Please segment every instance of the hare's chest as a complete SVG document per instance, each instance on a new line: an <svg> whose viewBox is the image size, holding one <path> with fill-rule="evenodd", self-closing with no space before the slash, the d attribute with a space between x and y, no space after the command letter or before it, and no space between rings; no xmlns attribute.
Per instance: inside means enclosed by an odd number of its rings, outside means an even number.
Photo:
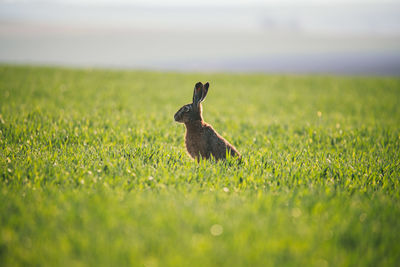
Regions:
<svg viewBox="0 0 400 267"><path fill-rule="evenodd" d="M207 156L206 155L206 149L205 151L206 145L206 140L205 140L203 135L199 134L194 134L196 135L191 134L187 134L185 140L186 147L188 152L192 158L196 158L200 155L203 157Z"/></svg>

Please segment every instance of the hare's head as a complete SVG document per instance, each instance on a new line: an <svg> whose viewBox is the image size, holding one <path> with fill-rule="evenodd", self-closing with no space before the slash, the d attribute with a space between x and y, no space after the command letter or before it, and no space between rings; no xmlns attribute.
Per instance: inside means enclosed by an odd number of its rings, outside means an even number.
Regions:
<svg viewBox="0 0 400 267"><path fill-rule="evenodd" d="M178 110L174 116L175 121L182 123L187 123L193 121L200 120L201 122L202 118L202 110L201 103L205 98L207 94L209 86L209 85L208 81L204 86L201 82L197 82L194 88L193 98L193 102L185 105Z"/></svg>

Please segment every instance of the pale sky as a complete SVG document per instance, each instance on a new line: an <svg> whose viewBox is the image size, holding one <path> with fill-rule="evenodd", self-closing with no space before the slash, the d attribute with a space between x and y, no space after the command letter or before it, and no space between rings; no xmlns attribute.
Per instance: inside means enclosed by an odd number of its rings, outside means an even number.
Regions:
<svg viewBox="0 0 400 267"><path fill-rule="evenodd" d="M215 5L240 6L259 5L294 4L292 5L310 4L314 4L321 5L326 4L330 5L335 4L339 4L347 3L345 4L362 3L395 3L400 1L392 0L46 0L0 0L0 2L7 3L28 3L43 2L79 4L91 4L95 5L102 4L126 4L133 5L137 4L144 5L159 5L163 6L174 5L182 5L186 6L191 5L198 5L202 6Z"/></svg>
<svg viewBox="0 0 400 267"><path fill-rule="evenodd" d="M0 20L4 22L24 22L28 23L39 22L51 25L62 24L70 26L111 27L116 28L139 27L145 29L156 29L161 30L165 28L176 30L194 29L213 30L231 30L262 31L269 30L298 31L328 34L353 34L372 35L381 34L400 35L400 0L265 0L169 0L165 1L161 0L0 0Z"/></svg>
<svg viewBox="0 0 400 267"><path fill-rule="evenodd" d="M0 62L30 64L118 67L173 70L299 72L400 74L400 1L373 0L215 0L55 0L0 0Z"/></svg>

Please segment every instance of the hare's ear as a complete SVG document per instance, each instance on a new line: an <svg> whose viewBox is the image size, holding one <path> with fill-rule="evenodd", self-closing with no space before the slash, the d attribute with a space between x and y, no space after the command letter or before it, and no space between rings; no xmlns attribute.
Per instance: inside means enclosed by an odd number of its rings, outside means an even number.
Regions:
<svg viewBox="0 0 400 267"><path fill-rule="evenodd" d="M203 84L201 82L197 82L194 88L193 99L193 104L196 108L201 101L203 93Z"/></svg>
<svg viewBox="0 0 400 267"><path fill-rule="evenodd" d="M202 102L205 98L208 92L209 87L209 83L208 82L204 84L202 92L202 96L200 101Z"/></svg>

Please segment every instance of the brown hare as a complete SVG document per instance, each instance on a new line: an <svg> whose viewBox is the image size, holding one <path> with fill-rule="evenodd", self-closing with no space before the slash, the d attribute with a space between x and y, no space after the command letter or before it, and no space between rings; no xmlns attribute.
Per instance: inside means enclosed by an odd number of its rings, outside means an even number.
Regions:
<svg viewBox="0 0 400 267"><path fill-rule="evenodd" d="M202 107L201 103L206 97L209 87L209 83L203 84L199 82L194 86L193 102L184 106L178 110L174 116L175 122L184 123L186 127L186 131L185 142L188 153L194 159L200 160L200 157L204 159L209 159L212 157L216 160L226 159L226 155L229 154L233 156L241 157L238 151L227 141L214 130L211 125L204 122L202 116Z"/></svg>

